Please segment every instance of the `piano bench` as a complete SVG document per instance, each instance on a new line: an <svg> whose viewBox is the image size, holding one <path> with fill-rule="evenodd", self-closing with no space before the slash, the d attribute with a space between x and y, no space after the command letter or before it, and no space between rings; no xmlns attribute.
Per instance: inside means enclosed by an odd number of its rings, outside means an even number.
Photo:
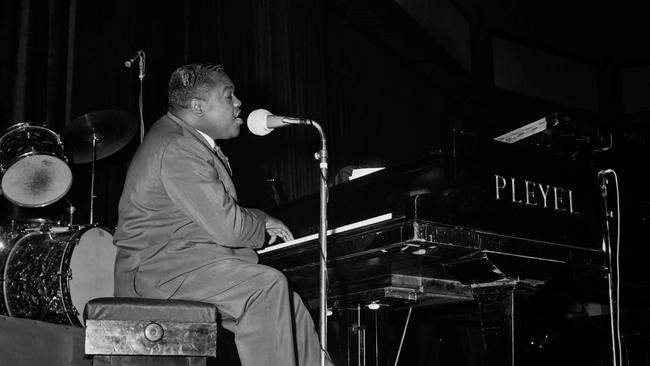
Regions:
<svg viewBox="0 0 650 366"><path fill-rule="evenodd" d="M97 298L89 301L84 309L85 331L85 353L93 358L93 366L151 365L162 366L182 365L191 366L207 365L207 357L216 357L217 311L214 305L196 301L178 300L164 300L140 298Z"/></svg>

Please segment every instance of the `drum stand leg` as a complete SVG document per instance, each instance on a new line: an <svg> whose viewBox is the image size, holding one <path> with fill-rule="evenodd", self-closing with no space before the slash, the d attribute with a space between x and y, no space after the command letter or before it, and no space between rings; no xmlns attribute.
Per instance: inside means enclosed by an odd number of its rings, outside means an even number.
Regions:
<svg viewBox="0 0 650 366"><path fill-rule="evenodd" d="M94 128L93 130L92 145L93 149L92 154L91 180L90 201L90 212L89 214L90 218L90 222L91 226L94 222L94 218L93 216L94 210L94 200L95 196L94 193L95 175L95 171L96 151L98 138L97 137Z"/></svg>
<svg viewBox="0 0 650 366"><path fill-rule="evenodd" d="M68 221L68 226L70 227L74 226L74 213L76 209L72 204L66 197L65 199L68 204L68 216L69 214Z"/></svg>

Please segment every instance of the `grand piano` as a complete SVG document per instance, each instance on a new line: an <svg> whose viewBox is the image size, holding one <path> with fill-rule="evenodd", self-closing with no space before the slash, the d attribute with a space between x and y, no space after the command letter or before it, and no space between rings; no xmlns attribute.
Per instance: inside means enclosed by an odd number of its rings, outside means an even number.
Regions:
<svg viewBox="0 0 650 366"><path fill-rule="evenodd" d="M434 306L471 303L477 306L488 365L525 365L532 356L524 351L528 341L525 318L532 309L530 298L550 282L569 283L585 278L601 278L608 271L604 245L604 217L602 189L596 169L587 162L574 160L525 146L482 139L466 132L453 131L448 145L406 164L391 167L358 179L330 187L328 203L328 307L332 309L360 309L372 304L383 306ZM269 212L281 219L293 230L296 240L267 247L259 251L261 262L283 271L296 291L312 306L318 307L319 245L317 236L319 221L319 195L312 195L277 206Z"/></svg>

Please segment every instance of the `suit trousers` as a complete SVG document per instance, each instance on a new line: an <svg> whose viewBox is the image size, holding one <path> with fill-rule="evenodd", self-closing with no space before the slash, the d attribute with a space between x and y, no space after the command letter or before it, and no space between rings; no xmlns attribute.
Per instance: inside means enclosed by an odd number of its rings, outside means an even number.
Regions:
<svg viewBox="0 0 650 366"><path fill-rule="evenodd" d="M286 278L280 271L265 265L234 259L224 259L206 265L188 274L170 297L177 299L191 299L215 304L217 308L224 318L223 327L233 332L238 353L243 366L294 366L320 366L320 343L312 318L298 295L290 290ZM328 357L327 363L332 364Z"/></svg>

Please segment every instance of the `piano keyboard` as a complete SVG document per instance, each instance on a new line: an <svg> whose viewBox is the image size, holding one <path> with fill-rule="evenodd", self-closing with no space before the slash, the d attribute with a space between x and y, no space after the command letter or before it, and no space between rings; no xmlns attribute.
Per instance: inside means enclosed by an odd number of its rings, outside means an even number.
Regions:
<svg viewBox="0 0 650 366"><path fill-rule="evenodd" d="M391 213L376 216L371 218L356 222L332 229L327 230L327 236L334 234L338 234L358 228L382 222L387 221L393 218L393 214ZM258 254L262 254L293 246L305 242L319 238L317 233L310 235L306 236L286 242L284 242L266 247L257 251Z"/></svg>

